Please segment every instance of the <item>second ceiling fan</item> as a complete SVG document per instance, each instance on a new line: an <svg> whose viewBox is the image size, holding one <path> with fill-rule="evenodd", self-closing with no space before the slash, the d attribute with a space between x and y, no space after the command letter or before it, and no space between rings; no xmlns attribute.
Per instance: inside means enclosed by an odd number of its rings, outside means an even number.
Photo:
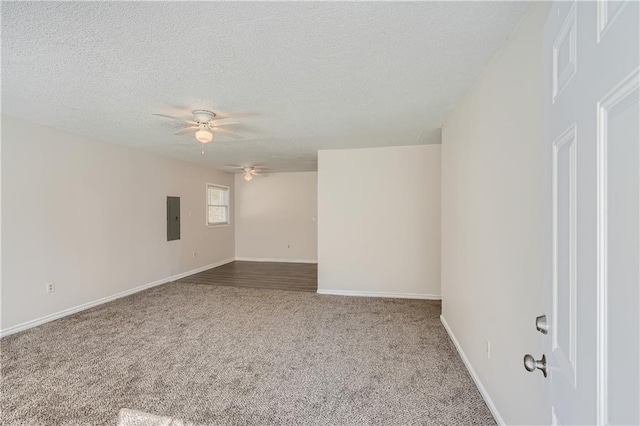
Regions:
<svg viewBox="0 0 640 426"><path fill-rule="evenodd" d="M254 178L252 177L259 175L264 176L268 176L263 172L267 169L257 166L233 166L234 168L238 168L242 170L243 176L243 177L246 181L250 181Z"/></svg>

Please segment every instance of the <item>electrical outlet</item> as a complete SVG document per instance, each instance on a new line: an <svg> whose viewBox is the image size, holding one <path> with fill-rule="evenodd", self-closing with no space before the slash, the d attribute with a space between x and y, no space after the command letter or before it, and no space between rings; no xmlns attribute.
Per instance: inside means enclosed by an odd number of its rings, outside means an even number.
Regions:
<svg viewBox="0 0 640 426"><path fill-rule="evenodd" d="M194 251L192 253L193 258L196 258L197 257L197 253L198 252Z"/></svg>
<svg viewBox="0 0 640 426"><path fill-rule="evenodd" d="M45 284L45 289L46 293L50 293L55 291L55 284L54 282L50 282Z"/></svg>
<svg viewBox="0 0 640 426"><path fill-rule="evenodd" d="M487 359L490 359L491 353L491 344L490 340L486 340L486 344L485 347Z"/></svg>

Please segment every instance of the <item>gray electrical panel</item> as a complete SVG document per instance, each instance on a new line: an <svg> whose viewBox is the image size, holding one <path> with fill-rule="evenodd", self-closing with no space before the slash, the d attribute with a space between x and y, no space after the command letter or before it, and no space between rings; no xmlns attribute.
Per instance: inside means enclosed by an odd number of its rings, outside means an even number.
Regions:
<svg viewBox="0 0 640 426"><path fill-rule="evenodd" d="M180 197L167 196L167 241L178 240L180 239Z"/></svg>

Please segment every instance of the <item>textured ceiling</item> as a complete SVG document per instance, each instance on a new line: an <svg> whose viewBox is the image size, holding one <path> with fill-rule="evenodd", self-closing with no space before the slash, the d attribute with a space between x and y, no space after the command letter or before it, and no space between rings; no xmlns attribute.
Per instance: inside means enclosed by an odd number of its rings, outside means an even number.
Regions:
<svg viewBox="0 0 640 426"><path fill-rule="evenodd" d="M2 112L52 127L218 168L231 164L258 164L280 171L316 170L317 149L349 148L440 143L440 124L477 78L530 6L519 2L330 3L162 2L2 2ZM187 116L195 109L208 109L225 114L244 114L235 129L246 138L239 141L220 136L206 146L204 156L193 136L173 136L180 123L155 117L152 113Z"/></svg>

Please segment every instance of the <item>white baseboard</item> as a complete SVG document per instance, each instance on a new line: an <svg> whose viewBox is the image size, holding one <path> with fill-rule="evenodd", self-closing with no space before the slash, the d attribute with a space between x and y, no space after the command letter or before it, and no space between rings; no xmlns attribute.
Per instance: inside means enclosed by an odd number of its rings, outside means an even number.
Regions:
<svg viewBox="0 0 640 426"><path fill-rule="evenodd" d="M271 258L263 258L241 257L236 257L235 260L240 261L263 262L270 262L293 263L313 263L313 264L317 263L317 260L305 259L293 259Z"/></svg>
<svg viewBox="0 0 640 426"><path fill-rule="evenodd" d="M48 315L0 330L0 338L31 328L35 327L48 322L109 302L150 288L170 282L232 262L236 259L231 258L211 264L149 283L108 296L67 309Z"/></svg>
<svg viewBox="0 0 640 426"><path fill-rule="evenodd" d="M367 297L398 298L411 299L442 300L440 295L427 294L405 293L376 292L366 291L337 290L326 289L318 289L317 294L332 295Z"/></svg>
<svg viewBox="0 0 640 426"><path fill-rule="evenodd" d="M506 424L499 413L491 398L464 352L459 342L458 341L442 315L440 315L441 321L447 333L454 344L463 362L475 383L490 411L499 426L505 426Z"/></svg>

